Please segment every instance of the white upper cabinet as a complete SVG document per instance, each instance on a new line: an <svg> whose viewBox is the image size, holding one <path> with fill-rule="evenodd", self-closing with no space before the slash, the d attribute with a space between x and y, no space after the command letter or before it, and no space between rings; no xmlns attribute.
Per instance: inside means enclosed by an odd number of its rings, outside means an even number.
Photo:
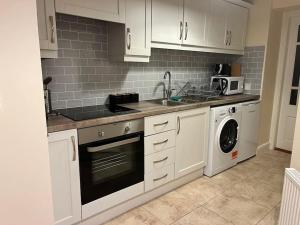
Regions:
<svg viewBox="0 0 300 225"><path fill-rule="evenodd" d="M199 171L206 165L208 145L209 119L209 107L186 111L177 113L177 130L176 145L175 168L175 177L177 178L188 174L189 173L199 170Z"/></svg>
<svg viewBox="0 0 300 225"><path fill-rule="evenodd" d="M52 188L52 193L54 213L54 224L59 225L70 225L79 222L81 219L81 208L80 189L79 166L78 153L77 134L77 130L68 130L63 132L50 133L48 138L49 152L50 167Z"/></svg>
<svg viewBox="0 0 300 225"><path fill-rule="evenodd" d="M125 23L125 0L56 0L56 11L62 13L74 15L91 18L103 20L120 23Z"/></svg>
<svg viewBox="0 0 300 225"><path fill-rule="evenodd" d="M57 39L56 26L55 11L54 0L38 0L36 1L37 5L37 12L38 24L39 38L41 53L41 57L44 58L57 58Z"/></svg>
<svg viewBox="0 0 300 225"><path fill-rule="evenodd" d="M184 31L183 44L185 45L202 46L206 46L205 34L207 22L207 18L209 14L210 10L210 0L184 0Z"/></svg>
<svg viewBox="0 0 300 225"><path fill-rule="evenodd" d="M245 8L237 5L231 4L227 7L227 29L229 36L228 44L227 48L229 48L235 50L244 50L247 26L248 16L248 9Z"/></svg>
<svg viewBox="0 0 300 225"><path fill-rule="evenodd" d="M164 43L171 44L176 44L180 45L182 43L183 33L183 0L152 0L152 42Z"/></svg>
<svg viewBox="0 0 300 225"><path fill-rule="evenodd" d="M150 16L151 10L151 0L126 0L126 18L125 22L126 38L126 55L146 56L150 56L151 50L150 42L151 34L151 14Z"/></svg>
<svg viewBox="0 0 300 225"><path fill-rule="evenodd" d="M226 49L243 51L245 46L245 41L247 26L248 13L248 9L222 0L211 0L211 10L208 22L206 35L207 37L207 47Z"/></svg>
<svg viewBox="0 0 300 225"><path fill-rule="evenodd" d="M220 48L226 48L226 33L227 7L229 3L228 3L223 0L211 0L211 8L210 15L208 19L208 24L206 30L207 47Z"/></svg>
<svg viewBox="0 0 300 225"><path fill-rule="evenodd" d="M126 0L125 9L125 25L116 23L109 23L109 32L108 36L109 54L110 58L114 61L122 61L145 62L149 62L149 58L151 54L151 0Z"/></svg>

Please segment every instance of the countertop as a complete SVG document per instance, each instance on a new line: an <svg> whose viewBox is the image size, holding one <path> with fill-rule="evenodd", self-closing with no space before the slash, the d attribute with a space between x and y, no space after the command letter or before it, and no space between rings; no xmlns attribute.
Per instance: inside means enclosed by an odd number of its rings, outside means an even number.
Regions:
<svg viewBox="0 0 300 225"><path fill-rule="evenodd" d="M217 99L205 102L186 104L175 106L164 106L145 101L141 101L137 103L124 104L121 106L125 106L129 108L139 110L139 112L129 114L93 119L82 121L74 121L65 117L61 115L52 115L48 117L47 123L47 127L48 133L72 129L82 128L100 125L118 122L130 120L139 119L150 116L192 109L209 106L217 106L242 102L256 100L260 99L260 95L251 95L241 94L243 95L224 96Z"/></svg>

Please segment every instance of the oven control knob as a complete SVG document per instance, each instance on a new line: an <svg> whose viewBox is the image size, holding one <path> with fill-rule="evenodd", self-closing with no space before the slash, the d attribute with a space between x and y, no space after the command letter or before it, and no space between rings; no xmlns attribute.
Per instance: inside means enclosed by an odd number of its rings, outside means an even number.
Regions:
<svg viewBox="0 0 300 225"><path fill-rule="evenodd" d="M104 137L105 134L104 131L98 131L98 136L100 137Z"/></svg>
<svg viewBox="0 0 300 225"><path fill-rule="evenodd" d="M128 126L126 126L125 129L125 133L129 132L130 131L130 127Z"/></svg>

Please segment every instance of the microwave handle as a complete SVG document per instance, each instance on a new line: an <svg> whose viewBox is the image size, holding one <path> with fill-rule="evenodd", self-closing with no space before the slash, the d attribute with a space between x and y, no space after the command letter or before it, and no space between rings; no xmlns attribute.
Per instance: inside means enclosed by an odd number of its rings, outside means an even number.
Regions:
<svg viewBox="0 0 300 225"><path fill-rule="evenodd" d="M116 142L110 143L108 144L95 147L87 147L87 152L92 153L98 152L108 149L123 145L132 143L140 141L140 137L135 137L133 138L132 138Z"/></svg>

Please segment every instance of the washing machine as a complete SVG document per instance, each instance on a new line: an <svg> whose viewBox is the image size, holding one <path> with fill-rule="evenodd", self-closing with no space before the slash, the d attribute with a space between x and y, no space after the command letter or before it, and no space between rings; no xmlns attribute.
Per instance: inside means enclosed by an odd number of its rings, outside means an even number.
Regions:
<svg viewBox="0 0 300 225"><path fill-rule="evenodd" d="M239 146L239 140L241 119L241 115L240 104L235 105L228 105L211 108L210 113L210 130L209 147L207 165L205 169L204 174L210 177L238 164Z"/></svg>

